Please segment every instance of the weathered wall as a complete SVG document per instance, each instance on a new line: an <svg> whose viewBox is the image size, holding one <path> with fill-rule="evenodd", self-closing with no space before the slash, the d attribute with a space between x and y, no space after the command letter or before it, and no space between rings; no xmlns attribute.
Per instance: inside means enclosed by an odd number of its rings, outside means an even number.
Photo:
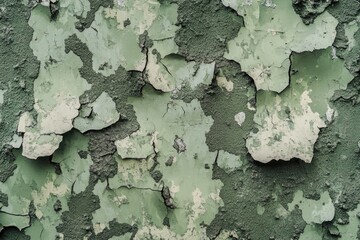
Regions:
<svg viewBox="0 0 360 240"><path fill-rule="evenodd" d="M0 239L29 239L33 240L64 239L195 239L298 239L302 240L333 239L359 239L360 209L360 107L360 2L356 0L134 0L0 0Z"/></svg>

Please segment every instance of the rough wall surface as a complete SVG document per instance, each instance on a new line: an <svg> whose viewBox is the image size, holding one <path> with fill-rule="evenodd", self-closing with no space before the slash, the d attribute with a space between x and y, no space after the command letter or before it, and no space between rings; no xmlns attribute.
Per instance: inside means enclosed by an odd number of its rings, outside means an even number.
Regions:
<svg viewBox="0 0 360 240"><path fill-rule="evenodd" d="M304 240L333 239L360 239L360 2L355 0L166 0L0 0L0 240L25 239L37 240L64 239L74 240L95 239L102 240L153 239L216 240L239 239L297 239Z"/></svg>

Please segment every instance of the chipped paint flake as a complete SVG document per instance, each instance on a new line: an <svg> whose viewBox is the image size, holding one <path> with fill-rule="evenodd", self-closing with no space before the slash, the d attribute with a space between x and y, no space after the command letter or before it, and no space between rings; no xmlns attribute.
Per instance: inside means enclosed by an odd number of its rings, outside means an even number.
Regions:
<svg viewBox="0 0 360 240"><path fill-rule="evenodd" d="M225 152L227 151L220 150L219 153L217 161L217 165L221 168L227 173L230 173L236 170L239 170L244 164L240 156L238 156Z"/></svg>
<svg viewBox="0 0 360 240"><path fill-rule="evenodd" d="M216 79L217 84L220 88L224 89L229 92L232 92L233 90L234 85L232 81L227 79L226 77L222 76L217 76Z"/></svg>
<svg viewBox="0 0 360 240"><path fill-rule="evenodd" d="M35 131L28 131L24 133L23 144L23 156L24 156L31 159L36 159L40 157L43 157L52 155L55 151L55 150L59 148L60 142L62 141L63 137L59 135L53 134L49 134L43 135Z"/></svg>
<svg viewBox="0 0 360 240"><path fill-rule="evenodd" d="M115 102L114 102L107 92L103 92L94 102L86 105L84 109L89 109L88 113L78 117L74 120L74 128L78 129L79 131L83 133L90 130L99 130L107 127L113 124L118 121L120 117L120 113L117 111Z"/></svg>
<svg viewBox="0 0 360 240"><path fill-rule="evenodd" d="M35 124L35 121L33 117L30 112L25 112L23 113L22 113L19 120L18 125L17 131L20 133L25 133L26 129L29 128Z"/></svg>
<svg viewBox="0 0 360 240"><path fill-rule="evenodd" d="M239 126L243 126L242 125L245 121L245 117L246 117L244 112L240 112L234 116L234 118L236 122Z"/></svg>
<svg viewBox="0 0 360 240"><path fill-rule="evenodd" d="M14 134L12 138L11 142L9 142L9 146L10 145L14 148L20 148L22 144L22 140L23 138L17 134Z"/></svg>

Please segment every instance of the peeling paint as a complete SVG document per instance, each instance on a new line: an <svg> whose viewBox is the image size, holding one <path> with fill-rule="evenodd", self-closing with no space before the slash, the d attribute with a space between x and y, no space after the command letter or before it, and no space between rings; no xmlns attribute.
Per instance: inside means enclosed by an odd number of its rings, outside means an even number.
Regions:
<svg viewBox="0 0 360 240"><path fill-rule="evenodd" d="M315 201L310 199L303 198L303 192L300 191L295 193L293 202L288 205L289 211L293 211L296 205L302 210L302 216L305 222L310 223L315 223L319 224L333 220L335 213L335 208L330 197L329 193L327 192L322 193L319 200Z"/></svg>
<svg viewBox="0 0 360 240"><path fill-rule="evenodd" d="M290 86L280 94L263 91L258 91L257 96L257 109L254 119L258 126L258 132L252 132L247 140L247 147L255 160L266 163L272 160L290 160L293 158L298 158L310 163L313 157L313 146L317 139L321 128L326 127L325 121L326 109L329 101L336 89L345 89L347 84L354 78L347 70L343 68L341 60L337 59L332 60L328 50L324 50L316 52L299 54L293 57L293 64L292 68L296 71L292 77ZM313 72L315 68L319 72L315 76L307 73ZM332 66L333 73L328 71L329 66ZM318 93L320 88L324 90L322 94Z"/></svg>
<svg viewBox="0 0 360 240"><path fill-rule="evenodd" d="M28 131L24 134L23 145L23 156L24 156L31 159L36 159L40 157L44 157L52 155L55 151L55 150L59 148L60 142L62 141L63 137L59 135L53 134L48 134L44 135L40 134L35 130L35 131Z"/></svg>
<svg viewBox="0 0 360 240"><path fill-rule="evenodd" d="M238 125L241 127L242 124L244 123L245 119L246 116L244 112L240 112L234 116L234 118Z"/></svg>
<svg viewBox="0 0 360 240"><path fill-rule="evenodd" d="M231 7L237 11L239 15L243 16L246 28L241 28L237 38L228 42L229 52L225 54L226 58L237 61L241 64L242 70L246 72L253 78L258 90L271 90L279 93L285 89L289 84L290 52L297 52L297 53L327 48L333 43L336 33L337 20L329 14L325 13L318 17L312 25L306 26L296 14L293 9L290 1L274 1L275 7L269 7L261 4L262 1L255 1L248 4L244 1L233 1L223 0L224 5Z"/></svg>
<svg viewBox="0 0 360 240"><path fill-rule="evenodd" d="M360 96L359 72L360 42L359 20L360 4L357 0L336 1L282 0L150 0L65 0L23 1L1 0L0 5L0 171L0 239L126 240L131 239L301 239L359 239L359 225L359 145L360 127L358 123Z"/></svg>
<svg viewBox="0 0 360 240"><path fill-rule="evenodd" d="M101 198L106 198L102 202L110 207L115 204L112 192L125 196L128 200L126 204L134 204L133 198L153 198L151 205L143 205L139 212L128 215L121 213L112 213L105 217L101 211L95 214L94 224L104 224L114 217L120 221L132 221L132 214L136 214L136 219L145 219L138 223L139 230L135 238L142 239L152 235L164 238L175 237L179 239L197 239L203 232L203 228L197 224L202 221L210 221L217 211L217 206L221 203L221 199L215 200L213 196L221 186L220 182L211 180L211 170L205 168L206 163L211 169L211 163L215 160L216 154L207 152L207 148L204 144L204 134L211 124L211 119L206 120L197 101L187 104L180 101L172 101L168 95L158 96L149 90L145 90L143 99L132 99L141 127L141 130L124 139L117 142L118 151L122 158L126 158L130 160L119 159L119 175L109 180L111 191L107 191L103 186L101 191L96 193ZM175 203L175 209L167 213L163 210L166 206L162 203L160 191L162 186L171 186L170 191ZM163 174L160 184L156 183L149 172L153 166ZM173 147L175 135L181 136L182 141L186 144L186 149L180 146L180 151ZM199 167L203 169L197 174L197 180L182 177ZM168 214L170 228L162 227L162 221ZM172 156L176 159L170 167L165 165L166 160ZM138 164L139 159L143 167L136 169ZM154 165L154 156L158 164ZM154 216L158 217L154 223ZM155 134L154 129L159 129ZM178 172L178 177L173 173ZM164 113L159 116L158 112ZM149 214L150 210L154 214ZM171 101L172 105L167 104ZM146 148L137 148L142 146ZM165 130L172 129L172 131Z"/></svg>
<svg viewBox="0 0 360 240"><path fill-rule="evenodd" d="M224 88L225 90L229 92L233 91L233 82L230 81L226 79L227 78L223 76L219 76L217 77L216 78L217 84L220 88Z"/></svg>
<svg viewBox="0 0 360 240"><path fill-rule="evenodd" d="M75 118L73 123L74 127L83 133L90 130L99 130L107 127L113 124L118 121L120 117L120 113L118 113L116 109L116 105L109 95L104 91L94 102L86 105L84 108L89 109L90 113L82 115Z"/></svg>

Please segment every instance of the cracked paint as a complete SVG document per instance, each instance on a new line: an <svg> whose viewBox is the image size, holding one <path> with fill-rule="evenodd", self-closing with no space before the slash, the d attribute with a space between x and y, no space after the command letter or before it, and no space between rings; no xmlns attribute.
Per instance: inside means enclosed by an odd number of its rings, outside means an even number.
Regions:
<svg viewBox="0 0 360 240"><path fill-rule="evenodd" d="M83 133L90 130L100 130L109 126L113 124L118 121L120 117L120 113L117 112L115 103L107 93L103 92L94 102L86 105L82 115L77 117L73 122L74 128L78 129L79 131Z"/></svg>
<svg viewBox="0 0 360 240"><path fill-rule="evenodd" d="M359 52L360 35L359 26L360 4L357 0L288 0L149 0L28 0L17 1L1 0L0 5L0 164L0 239L59 239L67 240L190 239L199 240L258 239L342 239L346 240L359 239L360 194L359 145L360 128L358 122L360 97Z"/></svg>
<svg viewBox="0 0 360 240"><path fill-rule="evenodd" d="M332 59L329 50L316 51L317 58L313 52L309 60L310 53L296 54L292 59L293 63L292 68L294 72L291 78L290 86L280 94L263 91L258 91L257 96L257 109L254 118L258 131L250 133L246 145L255 160L266 163L272 160L290 160L294 158L302 159L306 162L311 162L313 157L313 146L317 139L321 128L326 127L325 118L329 101L336 89L345 89L347 85L354 77L343 67L343 63L338 59ZM313 72L316 68L316 75L307 73ZM331 71L327 70L332 66ZM320 89L324 90L320 94Z"/></svg>
<svg viewBox="0 0 360 240"><path fill-rule="evenodd" d="M289 160L292 158L298 158L310 163L313 157L313 146L318 136L320 129L326 126L319 114L312 111L309 105L311 102L308 91L301 89L299 92L291 91L286 96L284 91L285 100L274 94L268 94L264 92L258 93L258 103L262 104L263 108L258 107L257 112L254 117L254 121L259 125L259 131L255 133L251 133L246 143L247 147L255 160L266 163L272 160ZM290 106L287 104L291 101L298 102Z"/></svg>
<svg viewBox="0 0 360 240"><path fill-rule="evenodd" d="M128 210L135 201L128 198L151 198L153 203L151 206L147 205L142 206L138 213L134 212L128 214L112 213L104 216L102 211L95 215L95 225L102 225L114 218L121 222L135 221L135 219L145 219L138 223L139 230L134 239L143 239L153 235L159 238L196 239L204 234L204 229L197 224L203 221L209 222L217 212L217 208L221 203L221 198L213 198L221 187L221 182L211 180L211 166L217 155L208 151L205 142L205 133L209 128L212 122L211 118L206 119L197 100L190 103L170 100L169 95L160 96L150 90L144 90L144 95L142 99L131 99L131 103L134 105L141 128L129 137L117 142L118 151L121 157L117 176L109 180L110 191L106 191L104 184L101 191L97 193L101 199L105 197L102 202L108 206L117 204L117 199L114 203L115 196L121 194L126 196L130 205ZM170 192L175 204L175 209L166 211L160 195L161 185L170 187ZM153 179L150 172L155 170L161 171L162 177L160 184ZM195 169L204 169L196 174L196 180L183 178ZM165 217L169 218L170 229L161 225ZM169 157L176 159L170 167L165 164ZM133 166L139 165L141 160L140 170ZM139 145L146 147L139 149ZM173 172L178 173L176 177ZM167 132L166 129L173 129ZM136 160L132 162L131 158Z"/></svg>
<svg viewBox="0 0 360 240"><path fill-rule="evenodd" d="M121 65L127 70L139 70L143 69L145 62L145 58L138 46L138 33L133 30L123 29L117 29L118 24L119 23L111 19L112 15L117 13L111 13L112 9L106 9L100 8L96 13L94 21L90 28L84 30L83 34L79 35L81 40L86 43L93 55L93 67L94 71L102 73L105 77L115 73L116 69ZM94 41L91 39L98 39L98 41ZM120 12L118 15L122 15Z"/></svg>
<svg viewBox="0 0 360 240"><path fill-rule="evenodd" d="M233 1L223 0L224 5L231 7L237 11L239 15L244 16L245 28L241 28L237 38L229 42L229 52L225 54L226 58L239 62L243 71L247 72L254 80L258 90L270 90L280 93L288 86L289 81L290 55L292 51L297 53L322 49L329 47L334 41L336 32L337 20L329 14L325 13L318 17L312 25L306 26L296 14L293 9L290 1L274 1L273 5L268 6L262 4L261 1Z"/></svg>

